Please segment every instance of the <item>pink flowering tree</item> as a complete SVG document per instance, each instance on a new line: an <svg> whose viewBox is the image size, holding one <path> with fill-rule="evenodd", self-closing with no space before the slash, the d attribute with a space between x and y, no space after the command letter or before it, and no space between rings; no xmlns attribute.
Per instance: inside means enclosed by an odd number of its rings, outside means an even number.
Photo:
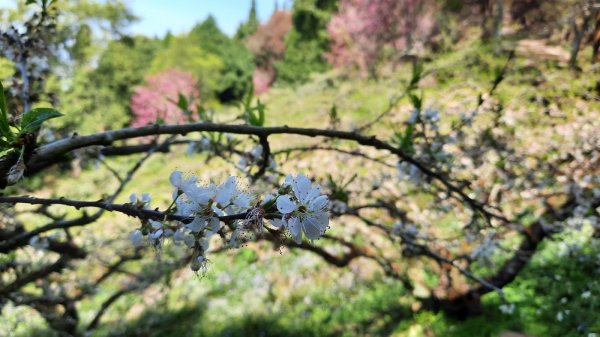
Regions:
<svg viewBox="0 0 600 337"><path fill-rule="evenodd" d="M271 17L268 22L260 26L256 32L248 38L246 45L251 52L255 55L256 63L256 68L253 75L253 82L255 90L255 94L260 94L266 92L270 86L275 80L276 76L275 63L283 58L285 51L285 38L292 27L292 16L290 12L286 11L276 11Z"/></svg>
<svg viewBox="0 0 600 337"><path fill-rule="evenodd" d="M341 0L339 12L330 20L327 28L330 38L330 51L326 56L334 67L356 66L361 70L373 72L377 63L382 57L385 50L391 50L395 54L410 51L415 46L415 42L424 40L433 31L434 23L431 13L434 6L430 1L404 0Z"/></svg>
<svg viewBox="0 0 600 337"><path fill-rule="evenodd" d="M196 106L200 99L200 92L197 86L197 81L191 73L181 71L174 69L170 69L161 73L147 77L146 84L137 88L132 96L131 103L131 107L134 117L133 116L132 126L141 126L157 122L161 120L165 123L172 124L180 124L187 121L197 113ZM188 113L178 105L181 94L186 101L189 108Z"/></svg>

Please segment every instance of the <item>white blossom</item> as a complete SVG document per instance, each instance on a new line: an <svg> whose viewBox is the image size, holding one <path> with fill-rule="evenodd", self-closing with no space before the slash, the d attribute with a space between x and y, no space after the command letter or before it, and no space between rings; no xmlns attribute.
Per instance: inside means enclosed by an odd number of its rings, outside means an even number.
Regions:
<svg viewBox="0 0 600 337"><path fill-rule="evenodd" d="M329 217L327 212L329 201L326 195L321 195L320 186L313 186L308 178L300 174L295 178L288 175L276 194L266 194L261 203L255 203L252 195L239 189L236 177L232 176L219 186L214 184L200 185L196 176L185 177L181 171L174 171L169 178L170 183L174 186L173 203L169 208L170 213L187 219L179 221L166 219L162 222L150 219L139 229L135 230L128 236L135 247L141 245L145 238L159 249L165 239L172 239L176 245L184 244L187 248L193 250L193 257L191 267L193 271L206 270L206 261L205 254L209 247L209 239L221 230L221 216L245 214L245 218L238 223L230 238L229 247L235 247L241 233L246 230L253 230L258 232L262 230L267 210L275 206L283 216L278 219L270 219L273 226L288 229L296 241L300 242L304 234L309 240L318 239L328 227ZM133 205L149 207L150 196L145 192L140 198L135 194L130 195L130 201ZM256 149L253 153L258 154L260 149Z"/></svg>
<svg viewBox="0 0 600 337"><path fill-rule="evenodd" d="M204 229L207 225L207 223L206 219L202 218L203 217L196 216L192 221L184 226L186 228L190 230L191 232L198 233Z"/></svg>
<svg viewBox="0 0 600 337"><path fill-rule="evenodd" d="M298 174L291 182L293 195L282 195L277 198L277 208L283 215L282 221L289 230L296 242L300 242L302 237L302 233L310 240L316 240L324 233L327 228L329 221L328 213L326 211L328 200L327 196L321 195L319 186L312 186L310 180L302 174ZM291 178L286 178L286 182L290 182Z"/></svg>
<svg viewBox="0 0 600 337"><path fill-rule="evenodd" d="M250 207L250 202L251 200L250 195L239 190L237 186L236 177L231 175L225 182L217 188L215 200L221 207L220 208L225 211L235 212L246 208Z"/></svg>
<svg viewBox="0 0 600 337"><path fill-rule="evenodd" d="M47 239L37 236L33 236L33 237L29 239L28 243L35 249L39 250L43 250L47 248L48 247L48 243Z"/></svg>
<svg viewBox="0 0 600 337"><path fill-rule="evenodd" d="M141 245L143 241L143 235L141 231L137 229L130 233L129 238L133 245L136 246L136 247Z"/></svg>
<svg viewBox="0 0 600 337"><path fill-rule="evenodd" d="M515 307L514 303L512 303L508 304L506 303L499 306L499 310L504 314L510 315L513 314Z"/></svg>
<svg viewBox="0 0 600 337"><path fill-rule="evenodd" d="M138 194L132 193L129 198L130 202L134 205L142 206L145 208L149 208L150 206L151 201L151 197L149 193L145 192L144 191L138 199Z"/></svg>
<svg viewBox="0 0 600 337"><path fill-rule="evenodd" d="M192 235L187 231L183 228L178 228L175 232L173 236L173 241L177 243L178 242L183 242L188 248L192 248L195 242L195 239L193 235Z"/></svg>

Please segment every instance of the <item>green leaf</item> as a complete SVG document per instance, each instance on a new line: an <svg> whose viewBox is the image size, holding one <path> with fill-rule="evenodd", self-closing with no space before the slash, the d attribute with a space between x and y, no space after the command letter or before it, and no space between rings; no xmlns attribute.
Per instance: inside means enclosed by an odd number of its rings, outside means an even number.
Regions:
<svg viewBox="0 0 600 337"><path fill-rule="evenodd" d="M186 98L185 97L185 96L180 93L179 96L177 105L182 111L187 112L188 110L188 103Z"/></svg>
<svg viewBox="0 0 600 337"><path fill-rule="evenodd" d="M421 110L423 101L422 96L420 97L411 93L409 93L409 98L414 108L418 110Z"/></svg>
<svg viewBox="0 0 600 337"><path fill-rule="evenodd" d="M424 70L423 65L421 62L417 62L413 63L411 79L408 88L409 92L410 91L416 88L419 82L423 75Z"/></svg>
<svg viewBox="0 0 600 337"><path fill-rule="evenodd" d="M412 136L413 136L414 129L414 125L410 124L407 127L403 136L401 139L400 146L402 151L410 155L414 153L413 142Z"/></svg>
<svg viewBox="0 0 600 337"><path fill-rule="evenodd" d="M260 100L259 101L258 99L256 108L258 112L258 126L263 126L265 122L265 117L266 105L262 104Z"/></svg>
<svg viewBox="0 0 600 337"><path fill-rule="evenodd" d="M8 115L6 99L4 93L4 89L2 84L0 80L0 136L2 136L9 140L13 138L12 132L10 129L8 121Z"/></svg>
<svg viewBox="0 0 600 337"><path fill-rule="evenodd" d="M36 108L29 111L24 114L21 120L21 133L30 133L40 128L43 123L48 120L54 118L59 117L64 115L54 109L50 108Z"/></svg>
<svg viewBox="0 0 600 337"><path fill-rule="evenodd" d="M253 109L248 110L248 122L250 125L259 126L263 126L265 121L265 110L266 106L259 101L258 99L257 106L252 108Z"/></svg>

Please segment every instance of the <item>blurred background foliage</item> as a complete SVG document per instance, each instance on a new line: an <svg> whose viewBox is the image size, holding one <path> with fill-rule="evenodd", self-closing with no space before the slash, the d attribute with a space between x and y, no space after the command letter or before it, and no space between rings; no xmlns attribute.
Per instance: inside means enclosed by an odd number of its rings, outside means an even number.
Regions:
<svg viewBox="0 0 600 337"><path fill-rule="evenodd" d="M126 28L137 18L124 1L65 0L56 2L60 13L53 42L56 49L42 95L36 104L56 106L66 117L51 121L55 135L85 134L135 125L137 113L131 99L139 87L154 90L169 104L177 106L177 93L149 83L153 77L175 69L188 74L196 83L199 94L194 111L215 111L222 121L239 115L238 105L249 92L258 94L268 107L267 124L327 127L333 106L343 125L354 126L374 118L387 107L390 98L409 82L414 61L423 62L426 73L420 84L429 106L457 115L489 88L511 50L517 54L502 86L494 94L499 107L526 114L520 122L534 132L541 117L571 119L580 114L592 116L600 111L599 20L579 7L583 1L569 0L486 1L468 0L400 1L404 7L395 7L388 1L294 0L289 7L278 7L268 21L259 23L254 0L247 19L231 37L221 31L214 17L203 18L190 32L154 37L126 34ZM164 276L159 283L142 294L129 294L115 304L93 336L498 336L509 330L537 336L593 336L600 331L600 246L591 228L578 232L565 232L545 243L521 275L504 290L509 300L517 306L511 315L497 309L502 304L496 293L485 296L483 315L460 321L441 313L417 311L408 291L364 260L343 268L332 267L307 252L285 251L261 243L215 256L207 275L199 278L185 269ZM46 176L27 180L23 193L35 190L47 195L65 190L69 196L87 200L110 191L109 174L102 175L93 165L56 169ZM134 190L166 196L168 173L174 169L197 170L197 160L177 151L154 158L141 172ZM0 336L58 336L47 328L42 318L22 308L4 307L0 325ZM90 243L95 236L124 239L134 220L112 215L101 220L102 233L80 229ZM2 10L2 23L18 22L29 14L24 1L19 0L16 8ZM80 305L86 320L110 292L105 288ZM15 71L14 64L0 57L0 79L9 87L8 79ZM130 263L139 269L148 268L154 256ZM393 27L382 24L390 13L401 16ZM433 288L438 281L432 272L422 283ZM378 129L383 134L391 133L393 122ZM128 166L124 159L110 163L120 169ZM215 159L204 167L218 167L224 164ZM397 14L403 8L411 8L410 16ZM406 115L409 103L397 109ZM335 167L343 177L344 167ZM114 249L124 249L121 241Z"/></svg>

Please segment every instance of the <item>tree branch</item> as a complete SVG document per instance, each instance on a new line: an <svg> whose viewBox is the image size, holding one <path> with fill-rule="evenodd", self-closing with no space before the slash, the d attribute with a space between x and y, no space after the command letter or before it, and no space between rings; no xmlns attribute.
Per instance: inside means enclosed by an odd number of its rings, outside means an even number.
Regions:
<svg viewBox="0 0 600 337"><path fill-rule="evenodd" d="M426 176L438 181L452 194L456 194L473 209L478 211L486 216L509 222L503 215L487 210L484 204L471 198L459 187L453 184L441 173L434 171L407 154L399 148L378 139L374 136L365 136L352 132L325 129L305 128L295 128L286 126L268 127L260 127L248 125L227 125L202 122L179 125L152 125L135 128L126 128L98 133L85 136L74 136L51 143L40 147L35 150L27 164L35 166L35 162L48 162L73 150L95 145L110 145L115 141L162 134L183 135L193 132L224 132L236 134L254 135L262 138L279 134L290 134L311 137L322 137L349 140L361 145L391 152L400 159L413 165ZM0 168L5 166L3 161L10 159L0 158ZM5 173L0 171L0 180L5 180Z"/></svg>

